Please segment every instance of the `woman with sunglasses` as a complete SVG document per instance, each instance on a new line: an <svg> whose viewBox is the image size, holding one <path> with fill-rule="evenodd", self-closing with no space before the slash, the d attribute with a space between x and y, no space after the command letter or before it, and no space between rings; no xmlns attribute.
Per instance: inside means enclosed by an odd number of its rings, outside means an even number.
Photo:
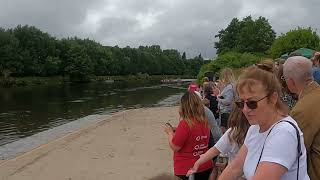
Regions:
<svg viewBox="0 0 320 180"><path fill-rule="evenodd" d="M244 174L245 178L249 180L253 179L284 180L292 180L296 179L303 180L308 180L306 157L306 150L304 144L303 135L294 119L287 115L287 108L280 99L281 87L277 78L274 74L256 67L250 67L245 71L244 75L238 83L237 88L240 100L235 103L242 111L251 125L247 133L244 143L235 159L227 167L220 176L220 180L231 179L236 179L240 177Z"/></svg>
<svg viewBox="0 0 320 180"><path fill-rule="evenodd" d="M204 107L202 103L200 98L195 93L191 92L186 92L181 99L181 103L179 112L180 116L180 120L179 124L174 132L172 127L168 126L165 127L165 131L168 136L169 144L174 153L173 162L174 160L174 174L178 177L183 180L187 180L188 178L186 175L188 170L192 167L195 161L199 158L201 154L205 153L208 149L208 145L210 136L210 131L208 121L206 117ZM200 166L198 173L195 174L195 179L201 180L204 179L208 179L210 174L212 170L212 161L208 161Z"/></svg>
<svg viewBox="0 0 320 180"><path fill-rule="evenodd" d="M233 106L232 110L229 117L229 128L214 146L209 149L205 154L201 155L199 159L195 162L192 168L188 171L187 175L191 174L196 173L200 165L206 162L219 155L220 154L227 154L228 158L228 163L232 163L231 162L235 157L243 143L248 129L250 125L241 110L235 106Z"/></svg>

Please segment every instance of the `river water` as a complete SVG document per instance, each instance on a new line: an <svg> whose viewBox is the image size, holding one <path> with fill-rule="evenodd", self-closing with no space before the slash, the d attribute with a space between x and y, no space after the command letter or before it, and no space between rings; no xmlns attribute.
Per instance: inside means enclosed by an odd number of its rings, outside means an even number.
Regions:
<svg viewBox="0 0 320 180"><path fill-rule="evenodd" d="M113 83L100 83L58 85L29 87L19 87L0 89L0 146L13 142L18 140L70 122L91 115L107 115L119 111L132 108L160 106L170 106L176 104L179 100L182 94L187 89L183 86L179 85L163 85L139 84Z"/></svg>

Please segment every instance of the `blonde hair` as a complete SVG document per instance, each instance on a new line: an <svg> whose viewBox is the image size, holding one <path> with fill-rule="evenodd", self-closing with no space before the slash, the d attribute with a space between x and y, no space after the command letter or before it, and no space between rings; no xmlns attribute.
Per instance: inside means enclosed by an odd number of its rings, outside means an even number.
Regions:
<svg viewBox="0 0 320 180"><path fill-rule="evenodd" d="M264 88L265 92L269 95L267 98L269 102L270 100L270 95L275 92L278 94L278 98L276 103L275 106L277 110L284 114L288 114L288 107L284 104L280 98L280 97L282 93L282 87L277 77L276 78L276 74L271 71L267 71L258 67L252 66L247 69L242 77L237 84L236 88L238 92L238 93L243 92L244 88L248 88L246 89L250 92L253 92L253 86L257 85L257 83L261 83L261 84Z"/></svg>
<svg viewBox="0 0 320 180"><path fill-rule="evenodd" d="M274 73L277 73L277 70L274 63L272 59L266 59L262 61L260 61L262 62L256 65L256 66L261 69L264 70Z"/></svg>
<svg viewBox="0 0 320 180"><path fill-rule="evenodd" d="M228 127L232 129L228 135L229 141L236 144L240 147L242 146L248 130L250 126L250 125L246 118L241 109L240 109L233 103L232 111L231 112L228 121Z"/></svg>
<svg viewBox="0 0 320 180"><path fill-rule="evenodd" d="M222 70L220 78L223 84L225 85L231 83L233 83L235 80L234 75L232 69L228 68L226 68Z"/></svg>
<svg viewBox="0 0 320 180"><path fill-rule="evenodd" d="M192 128L194 124L193 121L197 121L204 124L208 127L208 120L205 114L204 106L203 105L200 98L193 92L187 92L182 96L181 100L180 109L180 118L186 121L189 127Z"/></svg>

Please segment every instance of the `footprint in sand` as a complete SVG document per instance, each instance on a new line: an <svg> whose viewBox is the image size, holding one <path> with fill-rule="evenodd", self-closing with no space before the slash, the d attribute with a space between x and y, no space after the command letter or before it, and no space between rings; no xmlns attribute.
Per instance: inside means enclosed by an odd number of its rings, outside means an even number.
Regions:
<svg viewBox="0 0 320 180"><path fill-rule="evenodd" d="M114 158L115 157L114 153L110 153L107 155L111 158Z"/></svg>

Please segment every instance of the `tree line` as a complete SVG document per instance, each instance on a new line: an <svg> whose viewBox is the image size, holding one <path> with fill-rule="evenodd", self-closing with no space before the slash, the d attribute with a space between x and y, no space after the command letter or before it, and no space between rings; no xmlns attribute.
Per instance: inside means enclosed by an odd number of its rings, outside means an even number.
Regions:
<svg viewBox="0 0 320 180"><path fill-rule="evenodd" d="M300 48L307 48L315 50L320 50L320 44L319 35L310 27L302 28L300 27L281 34L277 38L275 32L266 18L262 17L258 17L257 19L253 19L250 15L240 20L234 17L225 29L221 29L215 37L219 40L213 44L217 50L217 57L211 60L210 63L203 65L198 75L198 80L200 81L204 78L205 73L209 71L218 74L220 70L226 67L237 69L257 63L263 59L270 58L275 59L279 58L282 54L290 53Z"/></svg>
<svg viewBox="0 0 320 180"><path fill-rule="evenodd" d="M162 50L159 45L145 46L140 46L136 48L127 47L121 48L117 46L104 46L99 43L89 39L82 39L75 37L58 39L48 34L33 26L20 26L10 29L0 28L0 71L3 77L18 77L37 76L41 77L60 76L68 77L72 81L88 81L94 76L136 75L138 74L159 75L181 75L196 76L200 68L205 62L201 54L188 60L185 52L181 55L179 51L172 49Z"/></svg>

